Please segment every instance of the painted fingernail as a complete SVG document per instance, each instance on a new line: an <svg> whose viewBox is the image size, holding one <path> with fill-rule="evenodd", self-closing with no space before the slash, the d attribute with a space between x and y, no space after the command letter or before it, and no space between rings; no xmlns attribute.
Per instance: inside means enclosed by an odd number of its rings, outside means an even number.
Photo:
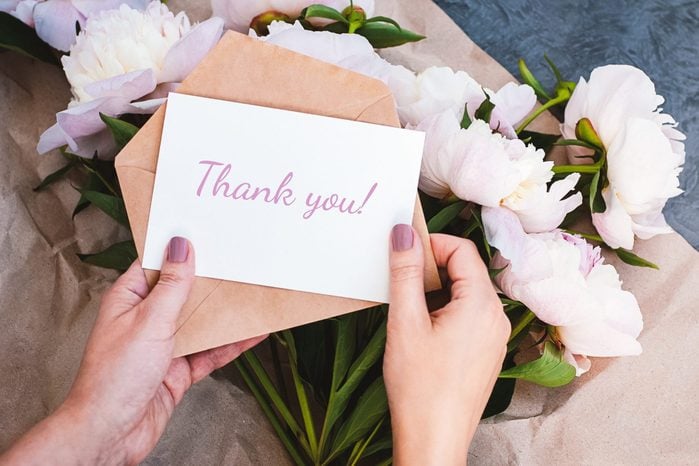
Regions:
<svg viewBox="0 0 699 466"><path fill-rule="evenodd" d="M168 254L168 261L176 263L186 262L188 253L188 243L186 239L182 237L173 237L170 241L169 245Z"/></svg>
<svg viewBox="0 0 699 466"><path fill-rule="evenodd" d="M398 224L393 227L391 235L392 239L392 246L394 251L399 252L408 250L413 247L414 235L413 230L411 226L406 224Z"/></svg>

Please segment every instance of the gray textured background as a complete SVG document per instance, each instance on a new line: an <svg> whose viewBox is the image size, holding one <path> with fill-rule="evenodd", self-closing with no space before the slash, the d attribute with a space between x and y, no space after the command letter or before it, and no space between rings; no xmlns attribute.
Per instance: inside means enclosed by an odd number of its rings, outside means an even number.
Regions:
<svg viewBox="0 0 699 466"><path fill-rule="evenodd" d="M663 108L680 122L680 128L687 136L686 146L687 160L681 179L684 194L669 201L665 211L668 222L695 247L699 249L699 84L699 0L625 0L621 1L539 0L436 0L437 4L482 48L518 77L517 61L520 57L525 59L535 75L547 85L553 85L553 80L543 59L544 52L557 64L566 78L576 82L581 75L587 78L594 67L611 63L632 64L644 70L655 83L657 92L667 100Z"/></svg>

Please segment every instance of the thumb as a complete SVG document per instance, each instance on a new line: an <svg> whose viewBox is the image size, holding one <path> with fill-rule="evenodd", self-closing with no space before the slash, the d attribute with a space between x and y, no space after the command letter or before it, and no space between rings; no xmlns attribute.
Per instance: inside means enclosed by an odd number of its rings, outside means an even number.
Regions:
<svg viewBox="0 0 699 466"><path fill-rule="evenodd" d="M425 299L424 284L424 259L422 245L411 226L406 224L399 224L394 226L391 233L390 270L390 294L389 319L392 320L398 317L400 321L408 320L419 325L429 322L429 317Z"/></svg>
<svg viewBox="0 0 699 466"><path fill-rule="evenodd" d="M152 316L158 320L160 324L172 325L174 327L181 310L188 297L194 277L195 261L193 248L187 239L180 237L174 237L170 240L167 250L166 256L163 262L158 281L142 304L148 316Z"/></svg>

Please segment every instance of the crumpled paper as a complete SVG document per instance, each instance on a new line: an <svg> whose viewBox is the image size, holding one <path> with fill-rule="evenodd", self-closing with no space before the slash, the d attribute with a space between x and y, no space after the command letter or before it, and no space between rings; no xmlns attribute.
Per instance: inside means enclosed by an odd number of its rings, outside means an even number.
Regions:
<svg viewBox="0 0 699 466"><path fill-rule="evenodd" d="M61 403L74 376L103 291L111 284L117 274L80 263L74 253L98 251L127 234L104 214L92 208L70 219L78 195L67 182L59 182L40 194L31 189L63 162L57 155L39 157L34 149L40 133L54 122L54 113L64 108L69 99L68 87L60 70L7 52L0 54L0 150L0 229L3 233L0 263L0 374L0 451ZM659 264L661 271L634 268L609 258L618 268L626 287L638 297L646 323L640 339L645 351L641 356L616 359L594 359L592 371L565 388L549 389L518 382L512 405L506 412L481 423L467 458L471 464L696 464L699 402L695 387L699 386L699 320L695 316L695 298L699 297L699 255L677 234L639 241L637 253ZM206 378L185 396L164 436L145 464L202 465L232 464L241 465L290 464L282 448L252 397L227 381ZM431 65L447 65L467 71L483 84L495 89L513 77L474 44L444 13L429 0L378 0L377 14L392 16L404 26L429 36L426 41L382 52L389 60L420 70ZM169 2L174 11L185 7L191 18L199 21L211 14L207 0ZM555 131L555 122L549 119L541 124Z"/></svg>

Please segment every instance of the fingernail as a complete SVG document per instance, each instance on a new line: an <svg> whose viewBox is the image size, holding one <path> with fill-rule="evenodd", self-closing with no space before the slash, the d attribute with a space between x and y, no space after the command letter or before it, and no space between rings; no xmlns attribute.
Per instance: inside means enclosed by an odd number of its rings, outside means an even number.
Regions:
<svg viewBox="0 0 699 466"><path fill-rule="evenodd" d="M182 237L173 237L170 241L169 245L168 254L168 261L176 263L186 262L188 253L188 243L186 239Z"/></svg>
<svg viewBox="0 0 699 466"><path fill-rule="evenodd" d="M413 247L413 243L414 237L413 230L411 226L406 224L398 224L393 227L391 235L392 239L392 246L394 251L399 252L408 250Z"/></svg>

